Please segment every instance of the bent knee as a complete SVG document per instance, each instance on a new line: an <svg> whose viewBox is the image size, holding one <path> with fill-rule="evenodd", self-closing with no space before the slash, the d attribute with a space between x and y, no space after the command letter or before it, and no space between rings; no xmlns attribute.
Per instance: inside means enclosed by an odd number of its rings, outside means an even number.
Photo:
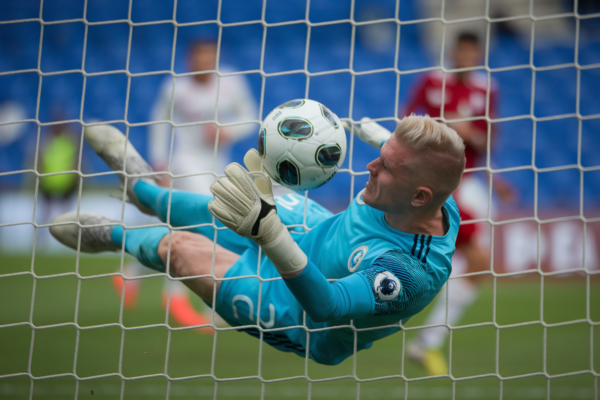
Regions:
<svg viewBox="0 0 600 400"><path fill-rule="evenodd" d="M177 231L172 233L170 239L168 234L161 241L159 245L159 255L166 265L169 258L169 270L170 274L176 277L181 277L206 274L205 268L206 262L204 262L206 258L212 259L213 243L208 239L200 235L188 232Z"/></svg>

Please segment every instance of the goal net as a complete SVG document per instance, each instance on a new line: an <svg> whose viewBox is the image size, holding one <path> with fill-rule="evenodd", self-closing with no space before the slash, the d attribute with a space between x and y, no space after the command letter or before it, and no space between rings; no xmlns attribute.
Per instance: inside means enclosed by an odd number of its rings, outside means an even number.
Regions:
<svg viewBox="0 0 600 400"><path fill-rule="evenodd" d="M598 399L600 284L600 100L600 11L594 1L390 0L307 1L179 0L170 1L24 0L0 5L0 397L13 399L54 398L264 398L533 399ZM87 126L105 122L121 129L143 156L161 171L171 189L205 186L231 161L241 162L247 149L256 147L259 123L273 108L291 99L308 98L324 103L344 121L357 122L368 116L392 131L424 86L420 114L437 102L441 120L461 130L481 125L480 147L456 196L466 213L460 229L474 228L473 246L458 251L450 281L429 307L399 326L401 330L332 367L268 346L277 331L257 313L261 302L250 307L255 326L230 327L189 291L191 305L206 316L215 334L207 334L198 323L181 324L173 317L174 297L183 291L169 274L128 272L134 262L126 253L90 255L65 249L49 236L50 219L70 210L91 211L118 220L126 230L169 225L144 215L123 200L115 174L87 146L82 133ZM366 165L379 155L349 131L346 161L335 177L323 187L302 194L335 212L343 211L364 187L369 175ZM474 66L460 67L456 41L466 32L474 34L481 52ZM216 69L201 68L193 46L215 41ZM190 80L214 75L216 84L209 95L178 91ZM470 90L465 103L452 106L457 90ZM299 198L283 195L277 203L290 208ZM121 283L135 287L136 299L131 304ZM184 120L175 114L184 107L197 119ZM166 100L166 114L155 111L162 95ZM260 274L252 278L262 286L266 280ZM197 142L210 133L212 140ZM310 230L306 223L295 230ZM310 333L306 324L296 327Z"/></svg>

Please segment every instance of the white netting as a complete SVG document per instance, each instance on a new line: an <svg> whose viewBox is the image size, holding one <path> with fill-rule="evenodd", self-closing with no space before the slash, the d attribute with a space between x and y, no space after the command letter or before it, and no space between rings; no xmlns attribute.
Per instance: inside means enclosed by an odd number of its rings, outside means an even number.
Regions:
<svg viewBox="0 0 600 400"><path fill-rule="evenodd" d="M168 324L168 311L163 323L132 325L124 324L124 294L121 301L118 322L84 326L78 324L80 301L84 281L115 276L123 276L124 253L121 257L121 272L86 275L79 272L80 254L78 250L75 263L75 272L41 275L34 268L36 261L36 243L34 234L30 270L11 273L0 272L0 281L21 276L32 277L32 289L29 318L25 321L5 323L0 316L0 335L17 327L30 327L32 334L28 353L26 370L1 374L0 385L8 379L22 377L30 379L30 386L24 389L16 384L2 386L0 394L17 395L33 398L38 395L57 396L67 393L71 395L69 387L65 389L63 383L45 386L37 392L33 388L41 381L62 378L73 378L75 382L74 396L78 398L88 394L79 389L89 381L116 377L121 383L108 383L96 390L96 394L113 396L123 398L161 392L161 396L166 398L182 396L223 397L234 397L253 396L260 398L271 396L275 398L292 397L332 397L345 396L359 398L368 398L385 396L393 398L515 398L519 397L534 398L542 397L551 398L598 398L598 373L594 363L597 352L594 342L598 322L593 319L594 308L593 279L598 273L589 269L587 259L589 252L586 248L590 242L586 239L592 224L600 222L600 218L588 218L584 212L584 174L600 170L599 166L585 167L581 160L582 136L582 123L600 118L600 113L583 115L580 111L580 87L582 71L600 68L600 64L581 65L578 61L578 54L580 35L580 25L585 19L599 18L600 14L590 14L580 15L577 11L557 13L541 16L534 15L534 3L530 0L528 13L497 18L490 17L490 1L481 4L485 10L482 15L463 18L446 19L445 9L449 6L445 1L441 2L438 16L407 21L398 19L400 4L400 0L396 0L396 18L388 18L357 22L355 18L355 2L351 3L350 18L318 23L311 22L310 15L311 2L307 0L305 18L297 20L278 23L268 23L265 18L267 0L263 1L261 19L236 23L223 23L221 19L222 3L219 3L216 19L184 24L178 23L177 8L177 0L175 1L172 19L141 23L131 21L131 1L127 19L93 22L88 21L86 16L88 3L84 3L83 18L49 21L43 19L44 2L41 5L38 18L21 19L0 22L1 25L19 24L31 22L40 23L41 29L37 68L2 72L1 76L11 76L26 73L38 73L40 85L39 85L35 118L3 123L2 126L17 123L35 123L38 128L37 140L35 144L35 155L33 168L0 172L0 177L18 174L35 174L34 208L32 217L27 220L0 224L0 228L6 229L22 225L32 226L36 233L50 225L36 222L39 186L40 178L57 174L42 174L38 172L38 155L40 148L41 128L66 122L79 124L83 127L91 125L83 116L86 83L88 78L113 74L125 74L127 78L127 87L130 88L132 78L162 74L170 74L173 78L173 88L177 78L198 73L177 73L175 66L175 53L178 29L191 26L217 24L219 31L219 47L223 29L252 24L260 24L263 28L260 68L238 72L224 73L218 70L214 72L221 77L244 74L260 74L262 80L259 115L264 115L264 98L266 79L272 77L299 74L304 74L306 78L305 97L310 98L311 78L347 72L351 78L348 116L353 117L354 91L357 77L388 72L396 75L394 86L397 94L400 90L402 76L437 70L448 72L458 72L466 70L479 70L487 73L488 95L487 102L489 106L489 91L493 74L519 70L528 70L532 73L531 88L530 113L500 118L492 118L487 110L485 119L490 127L488 134L488 147L486 165L472 170L488 172L491 178L489 184L489 202L493 195L492 182L494 174L504 174L520 171L531 171L534 175L536 199L533 204L533 216L506 219L499 221L493 218L491 204L488 206L488 218L474 219L468 223L485 223L491 227L492 245L492 254L496 228L504 225L528 222L537 223L537 235L534 241L537 246L537 268L524 271L498 272L494 266L494 256L487 271L452 277L456 279L479 275L492 277L492 317L490 321L452 327L448 324L442 325L450 329L449 344L449 376L445 376L449 384L444 389L428 388L419 382L434 378L421 376L413 377L405 373L405 362L404 345L412 331L423 329L422 325L405 327L397 336L401 337L401 346L393 350L400 360L400 368L390 368L390 373L375 377L366 378L359 376L360 357L355 351L349 371L331 377L317 378L310 375L308 356L304 362L304 372L274 379L263 376L265 344L261 339L258 350L258 363L256 373L232 378L224 378L215 371L218 356L217 343L223 340L236 341L231 335L221 339L229 331L235 331L241 327L215 327L215 333L210 356L210 373L205 373L174 377L169 374L174 363L188 361L173 359L169 352L173 344L172 335L188 328L175 328ZM579 221L583 229L581 261L578 267L567 271L571 274L580 273L585 282L585 317L569 319L554 323L544 322L544 295L546 291L545 282L557 275L565 274L564 270L550 271L542 269L540 251L544 225L561 223L567 221ZM127 23L130 31L127 52L127 64L125 69L107 72L87 73L85 60L88 30L91 26L112 24ZM578 120L578 147L577 164L543 168L537 167L535 161L536 125L542 122L567 119L574 118ZM134 27L157 25L166 23L172 24L175 28L170 69L141 73L129 73L133 31ZM44 72L41 68L42 48L45 28L50 25L69 23L83 23L85 27L82 68L64 71ZM576 170L580 175L580 194L579 211L576 215L556 218L541 218L538 213L537 190L538 175L563 170ZM501 374L500 360L503 354L500 337L503 330L536 325L543 330L543 361L541 371L521 373L506 375ZM535 275L540 277L539 293L541 297L538 318L520 322L505 324L498 322L496 312L501 303L497 298L497 286L500 279L525 275ZM39 113L43 79L48 77L74 73L81 74L83 78L83 91L79 118L66 121L48 122L40 122ZM589 357L586 361L587 367L564 373L550 373L546 367L548 329L584 324L589 328ZM557 70L565 68L575 68L577 75L577 103L575 112L539 117L534 114L536 87L536 73ZM491 124L500 124L519 120L533 121L533 148L530 165L517 166L498 169L492 163L491 138ZM154 328L166 328L166 352L163 373L129 376L124 373L123 366L126 332L142 330L150 330ZM344 23L351 24L350 67L320 72L310 72L308 67L311 38L311 30L316 27L320 27ZM357 27L391 22L396 28L394 67L358 72L353 69ZM270 73L265 72L264 63L266 42L269 28L298 24L306 24L307 30L304 63L304 68ZM463 374L459 376L453 375L453 338L458 332L487 327L494 330L494 368L492 372ZM534 56L536 23L572 17L575 25L575 62L557 64L541 67L534 64ZM491 68L488 60L492 23L527 21L531 22L530 59L528 64L517 65L495 68ZM33 356L37 333L44 330L71 326L75 331L72 372L38 376L32 370ZM119 328L121 332L117 370L110 373L81 377L78 373L78 366L81 362L79 351L79 343L83 332L111 327ZM438 65L422 68L403 70L398 67L401 28L408 25L438 23L442 28L441 41ZM55 280L69 277L77 278L77 290L75 300L74 317L72 322L43 325L35 325L34 320L34 310L39 282L46 280ZM483 43L486 49L484 65L478 67L460 70L445 67L444 62L448 45L446 30L466 23L480 23L486 25ZM174 134L175 128L194 124L175 124L169 120L138 123L129 123L127 112L130 102L135 100L130 98L128 89L125 104L125 114L122 119L107 121L103 123L122 124L126 126L125 134L129 135L130 128L160 123L171 124L173 133L171 140L169 164L172 160ZM566 391L552 391L550 383L576 375L588 377L594 382L587 389ZM355 186L356 177L369 174L364 170L355 170L353 166L354 147L357 139L351 134L348 152L348 167L338 173L350 175L350 202L356 193ZM504 387L513 380L537 377L543 379L541 395L538 388L527 388L520 391ZM82 172L81 154L78 169L66 173L78 174L80 181L78 198L81 202L84 179L110 174L114 172L107 172L86 174ZM167 386L150 383L143 387L139 386L126 393L126 383L150 378L165 378ZM272 389L267 389L267 384L284 383L295 383L299 381L307 382L307 392L300 394L293 389L286 389L282 385ZM204 384L196 388L188 387L175 387L176 383L205 378L214 383L214 389ZM404 383L404 388L385 387L381 390L368 385L372 383L381 383L390 380L398 380ZM394 107L395 113L385 118L378 118L377 121L399 121L398 111L403 100L396 96ZM260 382L260 390L255 394L252 388L243 386L227 387L228 382ZM475 384L469 385L469 381L480 382L486 378L492 378L497 382L492 388ZM140 279L144 280L159 276L174 280L182 280L170 277L166 274L152 274L142 277L124 277L129 280ZM219 122L215 113L214 119L200 124L217 124L220 128L237 125L241 123L224 124ZM286 363L287 358L296 356L286 353L284 358L276 359L269 355L269 362ZM335 383L326 390L317 389L315 385L330 381ZM245 328L258 328L262 333L277 331L263 326L252 325ZM473 121L482 117L471 117L452 122ZM166 226L160 223L132 227ZM123 202L121 214L123 219L125 213L125 202ZM243 123L261 123L257 118L253 121L243 121ZM260 295L256 310L262 309ZM168 172L172 178L180 178L184 177ZM296 327L306 330L308 339L308 328L304 325ZM257 275L261 286L264 279ZM81 146L83 146L83 135L81 135ZM576 1L573 9L578 10ZM442 108L442 120L447 121L444 117ZM348 327L357 331L352 325ZM8 303L1 307L9 307ZM309 229L305 222L304 228ZM236 335L246 335L241 332ZM228 360L233 363L237 360ZM337 384L337 381L346 382Z"/></svg>

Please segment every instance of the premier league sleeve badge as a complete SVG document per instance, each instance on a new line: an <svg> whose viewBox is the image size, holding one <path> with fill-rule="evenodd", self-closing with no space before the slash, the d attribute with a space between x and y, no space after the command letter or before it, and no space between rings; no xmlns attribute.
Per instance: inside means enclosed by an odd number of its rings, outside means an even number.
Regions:
<svg viewBox="0 0 600 400"><path fill-rule="evenodd" d="M374 281L373 288L375 294L379 300L384 301L391 301L397 298L400 293L402 286L400 281L395 275L388 271L385 271L380 273L376 276Z"/></svg>

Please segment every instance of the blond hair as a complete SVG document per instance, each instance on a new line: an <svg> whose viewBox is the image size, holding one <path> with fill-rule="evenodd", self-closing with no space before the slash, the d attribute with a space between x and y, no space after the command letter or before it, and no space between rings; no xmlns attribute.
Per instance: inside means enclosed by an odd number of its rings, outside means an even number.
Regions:
<svg viewBox="0 0 600 400"><path fill-rule="evenodd" d="M459 186L465 166L465 146L463 140L454 129L427 116L410 115L403 118L398 124L394 132L396 139L419 154L414 159L411 168L417 183L428 185L433 192L434 196L433 202L436 206L444 203L447 199Z"/></svg>

